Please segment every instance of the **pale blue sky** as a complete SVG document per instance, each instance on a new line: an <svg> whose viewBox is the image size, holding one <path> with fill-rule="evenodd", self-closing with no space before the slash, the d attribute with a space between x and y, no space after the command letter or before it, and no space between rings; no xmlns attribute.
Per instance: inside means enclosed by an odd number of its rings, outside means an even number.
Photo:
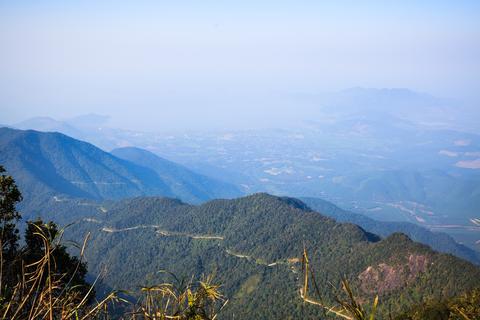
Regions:
<svg viewBox="0 0 480 320"><path fill-rule="evenodd" d="M45 115L59 118L92 112L112 115L116 124L134 128L179 127L220 123L233 124L232 115L238 125L251 122L250 117L285 115L295 111L295 105L283 98L292 94L332 91L355 86L374 87L405 87L442 96L470 99L477 98L480 85L480 1L168 1L0 1L0 123L12 123L32 116Z"/></svg>

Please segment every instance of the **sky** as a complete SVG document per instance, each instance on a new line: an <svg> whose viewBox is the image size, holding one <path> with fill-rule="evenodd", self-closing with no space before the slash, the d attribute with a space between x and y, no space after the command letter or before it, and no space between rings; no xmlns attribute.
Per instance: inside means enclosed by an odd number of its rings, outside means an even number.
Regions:
<svg viewBox="0 0 480 320"><path fill-rule="evenodd" d="M256 126L286 118L298 111L297 95L336 91L352 87L387 88L407 88L439 96L480 102L480 1L409 1L280 1L142 1L10 1L0 0L0 123L13 123L35 116L49 116L60 119L86 113L109 114L113 125L134 129L156 130L160 128L170 129Z"/></svg>

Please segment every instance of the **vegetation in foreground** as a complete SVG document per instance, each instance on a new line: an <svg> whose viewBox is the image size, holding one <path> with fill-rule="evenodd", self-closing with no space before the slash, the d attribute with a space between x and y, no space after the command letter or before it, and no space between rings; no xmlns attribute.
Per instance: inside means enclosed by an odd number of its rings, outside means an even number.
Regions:
<svg viewBox="0 0 480 320"><path fill-rule="evenodd" d="M4 175L4 169L0 165L0 211L1 215L0 254L0 319L50 319L109 319L115 308L115 304L123 304L121 309L126 311L119 317L126 319L179 319L214 320L217 316L217 312L228 302L219 292L220 287L213 283L212 277L205 277L200 281L180 281L175 278L174 284L164 283L154 286L141 288L138 303L132 303L121 297L122 292L115 291L110 293L101 301L95 301L94 284L88 284L85 279L87 271L86 263L82 261L88 237L84 241L78 258L69 254L62 240L64 232L53 223L45 223L40 220L29 222L25 234L25 246L19 247L19 234L16 224L21 217L15 206L22 197L12 177Z"/></svg>

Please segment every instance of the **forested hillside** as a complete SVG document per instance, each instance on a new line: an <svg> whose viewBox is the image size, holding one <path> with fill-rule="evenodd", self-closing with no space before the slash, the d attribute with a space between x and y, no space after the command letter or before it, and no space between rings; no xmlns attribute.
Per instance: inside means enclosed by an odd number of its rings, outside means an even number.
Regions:
<svg viewBox="0 0 480 320"><path fill-rule="evenodd" d="M271 196L267 194L257 194L234 200L215 200L199 206L188 205L177 200L161 198L139 198L121 201L109 208L108 212L95 214L72 227L70 237L80 239L88 232L92 232L88 256L90 271L94 274L106 270L105 285L112 288L132 289L141 285L153 284L164 279L160 270L170 270L180 277L213 273L227 295L231 300L222 314L227 318L247 319L258 318L272 319L285 318L300 318L319 313L319 308L303 304L299 295L301 267L300 260L304 244L309 252L317 283L325 301L333 302L331 283L337 285L344 274L363 298L371 298L376 294L380 294L380 313L385 315L391 311L394 315L411 306L431 299L455 296L480 285L480 269L472 264L449 255L436 253L426 246L413 242L403 234L394 234L383 240L352 224L340 224L311 210L299 200Z"/></svg>

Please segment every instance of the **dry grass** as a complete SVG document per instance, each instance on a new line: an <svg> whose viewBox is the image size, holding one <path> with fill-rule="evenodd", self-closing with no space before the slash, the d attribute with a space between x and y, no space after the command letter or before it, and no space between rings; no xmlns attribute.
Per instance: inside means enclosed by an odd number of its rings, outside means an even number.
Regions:
<svg viewBox="0 0 480 320"><path fill-rule="evenodd" d="M185 319L212 320L217 318L218 313L229 302L221 294L219 290L220 286L213 283L213 276L208 276L199 281L194 282L192 279L188 282L178 280L175 275L171 274L174 279L174 283L164 283L154 286L141 288L142 296L136 305L134 305L134 310L131 314L130 319Z"/></svg>
<svg viewBox="0 0 480 320"><path fill-rule="evenodd" d="M125 319L143 319L147 320L180 319L211 320L216 319L218 312L226 305L227 301L221 294L218 285L214 284L211 276L204 277L201 281L177 282L175 284L165 283L156 286L140 288L140 297L137 303L131 303L120 297L120 291L111 292L102 300L91 303L90 298L93 293L93 289L98 280L97 278L87 292L71 284L74 275L60 274L54 272L56 264L54 253L61 240L62 230L59 237L52 239L42 228L38 227L34 234L43 243L44 251L42 257L33 263L27 264L19 259L20 276L16 284L1 291L9 294L0 298L0 320L6 320L29 319L33 320L42 319L52 320L63 319L67 320L110 319L116 305L123 304L122 310L132 310L118 317ZM88 238L88 234L81 247L76 273L83 258Z"/></svg>
<svg viewBox="0 0 480 320"><path fill-rule="evenodd" d="M322 301L320 291L315 281L314 273L309 263L308 255L306 249L304 248L302 259L303 281L303 285L300 291L300 294L304 302L321 307L325 312L325 316L330 314L343 319L352 320L374 320L378 304L378 296L376 296L371 307L371 312L368 313L358 298L356 298L348 282L344 277L341 282L341 288L340 293L335 295L337 306L330 306ZM314 286L314 290L319 298L315 299L308 297L309 278L311 279ZM333 285L332 286L333 290L338 291Z"/></svg>
<svg viewBox="0 0 480 320"><path fill-rule="evenodd" d="M84 254L88 236L86 238L81 248L77 268L73 275L56 273L56 263L54 254L61 242L63 231L59 232L59 236L52 239L48 233L37 225L32 225L37 229L34 234L43 244L44 251L42 256L35 262L27 264L20 258L16 266L20 267L19 278L16 284L1 292L9 292L8 298L3 297L0 306L0 319L4 320L9 319L13 320L20 319L74 319L78 320L89 319L105 319L109 316L105 312L107 304L122 301L116 293L112 293L103 300L93 305L87 303L93 291L93 284L86 293L82 294L80 288L71 284L73 278L78 270Z"/></svg>

